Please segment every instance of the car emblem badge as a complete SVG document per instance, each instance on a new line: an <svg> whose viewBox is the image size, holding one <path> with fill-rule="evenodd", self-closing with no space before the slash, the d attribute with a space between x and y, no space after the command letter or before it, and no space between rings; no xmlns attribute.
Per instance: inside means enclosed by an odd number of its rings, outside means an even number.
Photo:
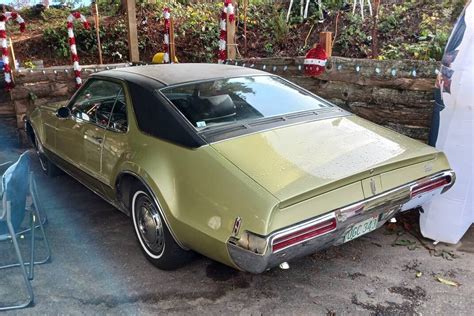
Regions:
<svg viewBox="0 0 474 316"><path fill-rule="evenodd" d="M235 238L239 233L241 225L241 218L239 217L237 217L234 222L233 231L232 229L232 234Z"/></svg>
<svg viewBox="0 0 474 316"><path fill-rule="evenodd" d="M377 194L376 193L376 186L375 182L373 178L371 178L370 183L371 190L373 195Z"/></svg>

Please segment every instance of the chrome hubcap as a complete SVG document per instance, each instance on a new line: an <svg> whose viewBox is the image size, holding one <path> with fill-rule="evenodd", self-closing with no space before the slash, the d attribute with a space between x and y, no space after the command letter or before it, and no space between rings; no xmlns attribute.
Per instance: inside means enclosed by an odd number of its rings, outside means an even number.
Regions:
<svg viewBox="0 0 474 316"><path fill-rule="evenodd" d="M142 196L138 201L136 209L136 222L139 233L141 238L148 248L153 252L158 254L163 250L164 246L164 237L163 224L158 212L158 211L151 201L146 196Z"/></svg>

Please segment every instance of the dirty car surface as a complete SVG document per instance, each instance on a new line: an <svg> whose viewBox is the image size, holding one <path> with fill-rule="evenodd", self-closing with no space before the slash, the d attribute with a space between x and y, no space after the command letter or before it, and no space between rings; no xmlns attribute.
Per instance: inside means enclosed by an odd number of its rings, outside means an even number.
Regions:
<svg viewBox="0 0 474 316"><path fill-rule="evenodd" d="M324 248L350 241L379 227L398 212L415 207L450 188L456 179L444 154L433 148L362 119L279 77L257 70L231 66L203 64L175 64L134 67L105 71L92 76L67 104L49 104L38 107L28 115L27 130L37 149L42 168L52 176L59 167L119 209L130 216L140 246L147 259L163 270L176 268L191 258L194 251L241 270L259 273L290 260L313 253Z"/></svg>

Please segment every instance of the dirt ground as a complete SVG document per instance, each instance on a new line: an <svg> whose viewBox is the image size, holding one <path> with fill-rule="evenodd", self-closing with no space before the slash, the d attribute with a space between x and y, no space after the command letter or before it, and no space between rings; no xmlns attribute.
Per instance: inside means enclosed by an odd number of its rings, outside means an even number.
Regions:
<svg viewBox="0 0 474 316"><path fill-rule="evenodd" d="M128 218L68 176L64 175L52 179L40 174L37 178L44 210L48 215L47 233L52 249L53 258L50 263L36 267L33 286L36 297L35 306L10 314L145 314L166 312L172 314L315 314L332 315L345 314L410 315L417 314L434 315L471 315L474 305L474 226L457 246L439 244L435 247L429 240L416 238L399 225L390 230L385 227L348 243L290 263L290 270L274 269L260 275L254 275L234 270L200 256L190 264L176 271L160 271L147 262L137 244ZM0 305L23 297L18 270L0 270ZM17 157L22 149L17 146L13 130L6 127L5 121L0 120L0 163ZM0 264L13 259L11 244L2 242L0 246ZM460 284L455 286L440 283L439 277ZM404 216L399 222L409 222L412 216ZM422 244L435 250L430 252Z"/></svg>

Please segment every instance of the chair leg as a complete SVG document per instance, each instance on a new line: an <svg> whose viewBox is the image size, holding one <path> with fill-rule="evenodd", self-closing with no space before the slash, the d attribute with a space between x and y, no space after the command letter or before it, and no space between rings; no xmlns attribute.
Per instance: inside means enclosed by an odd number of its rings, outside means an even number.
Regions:
<svg viewBox="0 0 474 316"><path fill-rule="evenodd" d="M44 264L49 262L51 258L51 251L48 240L47 240L44 228L44 224L46 223L46 216L41 216L39 211L40 209L40 202L38 198L38 193L36 183L34 179L33 174L30 174L30 192L33 199L33 207L31 211L33 216L35 216L39 224L34 224L29 228L24 230L16 234L18 235L27 232L31 229L32 237L32 254L31 258L34 258L34 228L40 228L45 247L47 253L45 258L41 260L37 261L30 262L26 262L25 265L30 267L30 277L33 278L32 266ZM17 264L11 264L3 266L0 266L0 270L19 266L18 262Z"/></svg>
<svg viewBox="0 0 474 316"><path fill-rule="evenodd" d="M43 223L42 218L40 214L40 210L44 210L42 209L40 200L38 197L38 191L36 182L32 173L30 176L30 191L32 196L34 207L34 214L38 220L43 239L47 252L47 257L39 263L37 264L42 264L48 262L50 262L49 261L51 257L51 252L48 240L47 240L44 228L44 224L46 221L46 215L43 216L45 220Z"/></svg>
<svg viewBox="0 0 474 316"><path fill-rule="evenodd" d="M32 287L28 277L25 265L22 258L21 254L16 237L16 235L12 225L10 222L7 222L7 226L12 239L21 270L25 283L27 291L28 297L27 301L21 304L6 306L0 306L0 311L4 311L8 310L24 308L30 306L34 300L34 296Z"/></svg>
<svg viewBox="0 0 474 316"><path fill-rule="evenodd" d="M38 220L43 240L46 250L47 253L46 258L40 261L35 262L35 264L43 264L49 262L51 258L51 251L50 247L45 231L44 226L41 220ZM36 214L36 218L40 219L40 214L38 209L36 207L34 211Z"/></svg>
<svg viewBox="0 0 474 316"><path fill-rule="evenodd" d="M34 270L35 250L35 230L36 232L35 225L35 214L36 213L32 212L31 217L31 244L30 255L29 274L29 279L32 280L33 280L34 276Z"/></svg>
<svg viewBox="0 0 474 316"><path fill-rule="evenodd" d="M39 219L37 224L34 225L40 228L40 230L41 234L46 251L46 255L43 259L36 261L33 262L33 265L39 265L44 264L50 262L51 256L51 250L46 236L45 231L43 224ZM20 266L19 262L18 263L10 264L2 266L0 266L0 270ZM34 253L32 250L32 257L30 258L30 262L25 262L24 265L29 267L29 270L31 270L31 258L34 258ZM39 215L39 212L35 209L31 211L36 215L37 219ZM33 274L31 272L29 273L30 277L33 277ZM34 245L34 240L31 241L32 245L33 247ZM32 234L34 238L34 235L33 231L32 229ZM15 234L19 236L19 233Z"/></svg>

